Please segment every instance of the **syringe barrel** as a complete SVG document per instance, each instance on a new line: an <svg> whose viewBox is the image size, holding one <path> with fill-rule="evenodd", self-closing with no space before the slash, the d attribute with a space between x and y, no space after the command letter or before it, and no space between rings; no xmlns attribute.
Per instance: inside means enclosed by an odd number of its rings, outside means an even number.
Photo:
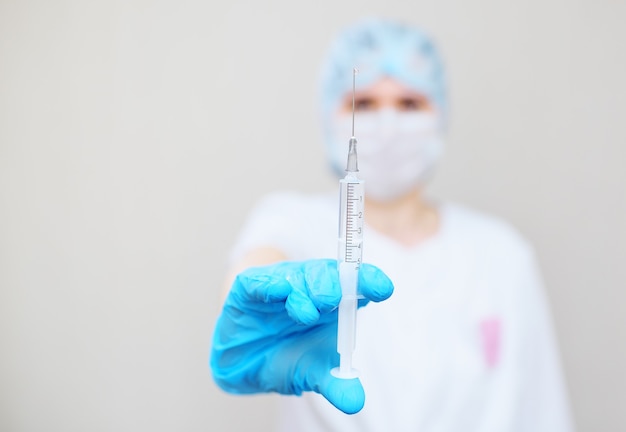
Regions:
<svg viewBox="0 0 626 432"><path fill-rule="evenodd" d="M361 263L362 257L363 221L364 198L363 191L363 181L356 178L349 174L346 177L340 180L340 207L338 253L338 262L343 264L343 262L352 264L357 271Z"/></svg>

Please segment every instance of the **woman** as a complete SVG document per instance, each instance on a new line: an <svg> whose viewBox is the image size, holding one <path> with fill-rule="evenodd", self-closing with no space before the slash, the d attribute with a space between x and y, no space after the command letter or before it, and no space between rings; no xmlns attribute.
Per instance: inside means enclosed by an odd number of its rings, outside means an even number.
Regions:
<svg viewBox="0 0 626 432"><path fill-rule="evenodd" d="M446 107L442 63L432 43L420 30L389 21L365 20L345 30L332 47L322 75L322 118L330 164L343 177L352 110L351 71L354 64L359 68L355 101L360 176L365 180L364 262L359 275L359 288L366 301L381 302L359 311L357 346L354 363L360 371L360 379L337 379L328 372L339 363L336 351L336 309L341 297L334 258L336 254L337 193L315 196L282 192L267 197L252 213L233 251L234 272L246 269L236 277L217 324L212 348L211 365L216 383L232 393L274 392L304 396L284 398L282 423L284 431L568 431L572 429L549 313L532 249L518 233L504 221L449 203L429 200L423 191L442 153Z"/></svg>

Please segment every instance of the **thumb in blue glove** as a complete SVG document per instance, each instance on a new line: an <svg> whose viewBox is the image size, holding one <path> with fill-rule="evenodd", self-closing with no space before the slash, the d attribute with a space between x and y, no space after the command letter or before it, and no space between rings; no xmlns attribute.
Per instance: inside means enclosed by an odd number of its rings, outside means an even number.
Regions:
<svg viewBox="0 0 626 432"><path fill-rule="evenodd" d="M330 370L339 364L339 356L336 351L337 335L337 308L342 297L336 260L311 260L302 262L283 262L268 266L251 268L238 275L226 300L214 332L210 363L215 381L224 390L231 393L246 394L265 392L300 395L305 391L314 391L321 394L332 404L345 413L352 414L361 410L366 399L360 379L340 379L330 375ZM363 306L370 300L376 302L387 299L393 293L393 285L387 276L375 266L363 264L359 272L359 290L365 299L358 305Z"/></svg>

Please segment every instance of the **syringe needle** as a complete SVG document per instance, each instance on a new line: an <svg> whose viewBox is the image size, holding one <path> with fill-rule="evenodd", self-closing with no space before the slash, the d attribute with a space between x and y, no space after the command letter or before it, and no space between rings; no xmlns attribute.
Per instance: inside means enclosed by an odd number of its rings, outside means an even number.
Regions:
<svg viewBox="0 0 626 432"><path fill-rule="evenodd" d="M354 137L355 109L355 82L356 74L358 73L358 69L356 68L357 67L353 68L353 77L352 106L352 132L351 136Z"/></svg>
<svg viewBox="0 0 626 432"><path fill-rule="evenodd" d="M353 80L352 103L352 133L351 137L349 141L349 149L348 153L346 171L349 173L353 173L358 172L357 149L357 140L354 133L355 113L355 79L358 72L358 68L353 68Z"/></svg>

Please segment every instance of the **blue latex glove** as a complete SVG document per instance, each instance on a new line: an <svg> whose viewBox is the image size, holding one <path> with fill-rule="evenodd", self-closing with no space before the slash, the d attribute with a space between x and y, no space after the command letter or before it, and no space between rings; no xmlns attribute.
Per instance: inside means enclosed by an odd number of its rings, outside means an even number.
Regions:
<svg viewBox="0 0 626 432"><path fill-rule="evenodd" d="M352 414L361 410L365 400L365 393L359 379L340 379L330 375L330 370L339 365L339 356L336 351L337 331L337 309L341 296L336 260L310 260L302 262L283 262L268 266L251 268L238 275L227 298L215 329L211 354L210 364L216 383L227 392L241 394L268 392L299 395L304 391L314 391L321 394L336 407L345 413ZM392 282L382 271L372 265L362 264L359 273L359 291L366 299L359 302L361 307L370 300L377 302L387 299L393 292Z"/></svg>

